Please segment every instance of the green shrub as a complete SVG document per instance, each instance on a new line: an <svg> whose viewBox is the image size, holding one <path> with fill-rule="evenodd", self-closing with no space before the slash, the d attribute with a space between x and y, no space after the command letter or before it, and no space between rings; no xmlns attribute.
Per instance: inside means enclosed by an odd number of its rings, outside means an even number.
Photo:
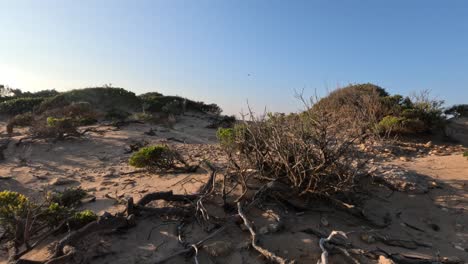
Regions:
<svg viewBox="0 0 468 264"><path fill-rule="evenodd" d="M168 169L174 166L175 159L176 155L174 151L170 149L167 145L155 145L153 146L143 147L132 155L129 160L129 165L140 168L144 167L164 169Z"/></svg>
<svg viewBox="0 0 468 264"><path fill-rule="evenodd" d="M41 112L51 109L62 107L78 102L88 102L94 109L104 111L116 108L124 110L131 111L139 109L141 105L140 99L133 93L122 88L104 87L92 88L78 89L62 93L46 100L40 105L39 110Z"/></svg>
<svg viewBox="0 0 468 264"><path fill-rule="evenodd" d="M73 212L73 209L63 206L58 203L54 202L51 202L48 207L44 210L44 219L48 224L50 226L55 226L57 225L64 220L65 220L70 217L70 216Z"/></svg>
<svg viewBox="0 0 468 264"><path fill-rule="evenodd" d="M113 108L109 110L106 113L104 118L107 120L116 121L123 121L127 119L127 118L132 115L128 112L120 109Z"/></svg>
<svg viewBox="0 0 468 264"><path fill-rule="evenodd" d="M47 117L47 120L39 119L34 122L31 128L31 133L35 136L41 138L46 138L63 139L67 136L81 136L77 129L77 125L72 118L65 117L63 118Z"/></svg>
<svg viewBox="0 0 468 264"><path fill-rule="evenodd" d="M198 102L177 96L168 96L158 95L158 93L148 93L139 96L142 101L142 106L144 111L153 112L164 112L174 114L179 114L184 112L188 110L200 112L209 113L219 114L223 111L218 105L214 104L206 104L203 102Z"/></svg>
<svg viewBox="0 0 468 264"><path fill-rule="evenodd" d="M97 220L98 217L97 216L93 211L89 210L82 210L84 211L77 212L74 214L70 222L70 225L75 229L79 228L86 225L87 224L96 220Z"/></svg>
<svg viewBox="0 0 468 264"><path fill-rule="evenodd" d="M401 130L403 126L404 121L406 120L405 118L392 116L390 115L391 116L386 116L379 122L377 126L377 130L381 133L392 132L397 132Z"/></svg>
<svg viewBox="0 0 468 264"><path fill-rule="evenodd" d="M0 193L0 225L6 229L4 230L8 233L15 231L16 218L24 218L26 215L30 204L27 197L19 193L11 191L6 190L1 192Z"/></svg>
<svg viewBox="0 0 468 264"><path fill-rule="evenodd" d="M76 188L68 188L61 192L58 192L51 194L50 199L51 202L56 203L61 206L70 207L74 207L80 204L82 199L86 197L87 196L87 192L80 187Z"/></svg>
<svg viewBox="0 0 468 264"><path fill-rule="evenodd" d="M51 117L47 117L47 125L51 127L57 127L55 128L64 127L68 127L73 126L73 119L68 117L60 118Z"/></svg>
<svg viewBox="0 0 468 264"><path fill-rule="evenodd" d="M217 138L219 142L222 147L228 149L232 149L235 143L235 133L233 128L219 128L217 131Z"/></svg>
<svg viewBox="0 0 468 264"><path fill-rule="evenodd" d="M0 114L4 114L12 116L12 115L16 115L32 111L42 103L44 99L42 98L16 98L18 99L14 99L6 101L0 103Z"/></svg>
<svg viewBox="0 0 468 264"><path fill-rule="evenodd" d="M463 156L468 158L468 150L466 151L464 151Z"/></svg>

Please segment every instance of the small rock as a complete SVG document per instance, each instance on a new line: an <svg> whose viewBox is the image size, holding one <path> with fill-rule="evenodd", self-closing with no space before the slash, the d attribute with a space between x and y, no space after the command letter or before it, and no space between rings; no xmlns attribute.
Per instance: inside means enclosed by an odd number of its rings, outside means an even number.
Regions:
<svg viewBox="0 0 468 264"><path fill-rule="evenodd" d="M407 162L408 160L408 158L403 156L399 158L401 161Z"/></svg>

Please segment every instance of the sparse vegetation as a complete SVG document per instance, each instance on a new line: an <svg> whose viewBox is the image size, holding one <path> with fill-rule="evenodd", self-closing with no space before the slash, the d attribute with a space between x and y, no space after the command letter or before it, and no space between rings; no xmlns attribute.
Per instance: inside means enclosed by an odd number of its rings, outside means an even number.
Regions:
<svg viewBox="0 0 468 264"><path fill-rule="evenodd" d="M6 239L13 242L12 247L16 249L10 256L11 260L15 260L34 248L41 241L49 235L61 231L65 231L65 229L55 229L58 227L62 227L64 223L68 223L68 227L74 229L80 228L90 222L94 221L98 218L95 213L89 210L79 211L75 209L76 204L71 197L77 197L83 194L82 190L75 189L66 191L58 195L53 195L51 199L46 197L45 201L38 203L31 202L26 196L17 192L9 191L4 191L0 192L0 223L4 232L0 238L0 240ZM21 252L16 251L25 244L25 249Z"/></svg>
<svg viewBox="0 0 468 264"><path fill-rule="evenodd" d="M34 115L30 112L22 114L20 114L15 116L8 121L6 128L8 134L12 134L14 130L15 127L24 127L31 126L34 119L33 116Z"/></svg>

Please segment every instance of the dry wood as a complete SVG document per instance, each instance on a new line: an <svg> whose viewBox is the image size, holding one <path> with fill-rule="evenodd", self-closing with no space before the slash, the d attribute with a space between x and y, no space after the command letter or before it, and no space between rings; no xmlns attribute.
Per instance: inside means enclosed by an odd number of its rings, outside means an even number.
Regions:
<svg viewBox="0 0 468 264"><path fill-rule="evenodd" d="M271 252L266 249L263 248L257 244L257 235L254 230L249 221L245 215L242 210L242 207L240 202L237 203L238 212L239 216L243 219L244 224L248 229L251 234L251 243L252 247L260 253L269 260L279 264L294 263L294 261L290 261L281 257L278 256Z"/></svg>

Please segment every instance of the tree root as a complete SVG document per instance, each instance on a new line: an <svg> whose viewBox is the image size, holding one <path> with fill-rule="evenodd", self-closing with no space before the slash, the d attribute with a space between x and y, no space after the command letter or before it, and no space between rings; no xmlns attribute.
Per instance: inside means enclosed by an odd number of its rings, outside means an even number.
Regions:
<svg viewBox="0 0 468 264"><path fill-rule="evenodd" d="M58 258L64 255L64 250L65 246L74 244L90 234L103 231L110 230L127 227L129 226L128 219L127 217L117 216L113 216L106 212L103 216L99 217L99 219L88 224L82 228L72 232L64 238L58 242L56 246L54 251L53 258Z"/></svg>
<svg viewBox="0 0 468 264"><path fill-rule="evenodd" d="M294 263L294 261L290 261L281 257L278 256L271 252L266 249L263 248L257 244L257 235L254 230L252 226L250 224L247 218L244 214L242 210L242 207L240 202L237 203L239 217L240 216L241 217L244 223L244 224L248 229L251 235L252 240L251 243L252 247L266 258L269 260L274 262L280 264Z"/></svg>

